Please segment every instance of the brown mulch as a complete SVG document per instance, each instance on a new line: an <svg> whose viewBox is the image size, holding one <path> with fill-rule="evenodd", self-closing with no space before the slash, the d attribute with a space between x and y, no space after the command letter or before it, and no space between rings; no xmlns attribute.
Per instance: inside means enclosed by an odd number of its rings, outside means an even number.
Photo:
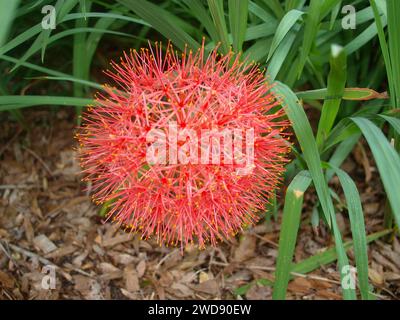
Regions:
<svg viewBox="0 0 400 320"><path fill-rule="evenodd" d="M73 112L64 110L53 112L46 110L28 110L23 112L29 130L21 130L19 124L6 119L6 115L2 115L0 158L0 299L271 299L272 291L267 282L273 279L279 236L279 223L262 221L256 226L214 248L209 247L202 251L194 247L186 247L182 256L179 248L161 247L152 241L141 241L138 235L126 233L110 223L103 223L98 215L99 208L92 204L79 175L80 168L75 156L73 133L74 127ZM368 234L383 229L384 194L375 168L367 149L361 143L344 165L344 169L357 179L363 203ZM393 236L388 239L382 239L369 246L370 270L370 282L374 287L378 299L400 299L400 241ZM288 299L341 299L339 275L335 263L322 267L304 276L298 275L289 283ZM300 261L334 245L329 233L323 226L314 231L309 222L311 208L316 199L313 192L307 192L302 225L295 253L295 260ZM54 266L56 278L55 289L43 289L43 277L47 275L45 266ZM349 235L349 224L346 210L337 215L343 234ZM338 182L333 179L332 187L338 187ZM338 193L343 202L343 196L338 189ZM336 202L339 209L343 203Z"/></svg>

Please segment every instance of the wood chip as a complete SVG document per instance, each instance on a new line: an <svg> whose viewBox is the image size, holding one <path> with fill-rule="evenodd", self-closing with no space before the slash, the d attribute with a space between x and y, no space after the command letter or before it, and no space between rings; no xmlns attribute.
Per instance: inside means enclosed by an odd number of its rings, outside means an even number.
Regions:
<svg viewBox="0 0 400 320"><path fill-rule="evenodd" d="M396 281L400 280L400 274L392 272L388 272L384 273L384 279L387 281Z"/></svg>
<svg viewBox="0 0 400 320"><path fill-rule="evenodd" d="M40 250L46 254L47 254L57 249L57 247L46 235L42 234L37 236L33 239L33 241L34 245L40 249Z"/></svg>
<svg viewBox="0 0 400 320"><path fill-rule="evenodd" d="M313 286L311 282L308 280L304 278L298 277L300 278L296 278L288 284L288 289L294 293L308 293Z"/></svg>
<svg viewBox="0 0 400 320"><path fill-rule="evenodd" d="M250 300L262 300L271 299L272 294L272 290L270 287L264 286L260 286L254 285L248 290L246 294L246 298Z"/></svg>
<svg viewBox="0 0 400 320"><path fill-rule="evenodd" d="M7 288L13 288L14 286L14 279L6 273L0 270L0 284Z"/></svg>
<svg viewBox="0 0 400 320"><path fill-rule="evenodd" d="M191 289L186 285L179 282L172 284L171 289L174 290L179 297L190 297L194 295L194 293L192 289Z"/></svg>
<svg viewBox="0 0 400 320"><path fill-rule="evenodd" d="M328 299L338 300L342 299L342 296L336 293L329 290L318 290L318 296L323 298Z"/></svg>
<svg viewBox="0 0 400 320"><path fill-rule="evenodd" d="M101 291L101 286L98 282L93 279L81 275L77 275L73 277L75 284L74 289L78 291L82 294L85 299L92 300L102 300L104 299L104 295Z"/></svg>
<svg viewBox="0 0 400 320"><path fill-rule="evenodd" d="M119 269L113 265L109 263L105 262L101 262L98 266L102 273L111 273L116 272L121 270Z"/></svg>
<svg viewBox="0 0 400 320"><path fill-rule="evenodd" d="M30 220L30 215L25 215L24 218L24 229L27 240L32 243L34 238L34 232L31 221Z"/></svg>
<svg viewBox="0 0 400 320"><path fill-rule="evenodd" d="M140 289L139 280L138 275L136 271L132 266L129 266L124 269L124 273L125 287L129 292L133 292L141 290Z"/></svg>
<svg viewBox="0 0 400 320"><path fill-rule="evenodd" d="M72 245L66 245L46 255L46 258L51 259L63 257L71 254L75 252L76 252L76 247Z"/></svg>
<svg viewBox="0 0 400 320"><path fill-rule="evenodd" d="M138 296L137 293L134 293L130 292L124 288L120 288L121 293L126 297L129 299L133 300L137 300Z"/></svg>
<svg viewBox="0 0 400 320"><path fill-rule="evenodd" d="M118 244L125 243L123 242L131 241L133 238L133 234L125 233L111 238L109 239L104 239L102 245L104 247L112 247Z"/></svg>
<svg viewBox="0 0 400 320"><path fill-rule="evenodd" d="M114 262L117 264L127 265L132 263L137 259L131 255L123 253L120 254L114 255L113 258Z"/></svg>

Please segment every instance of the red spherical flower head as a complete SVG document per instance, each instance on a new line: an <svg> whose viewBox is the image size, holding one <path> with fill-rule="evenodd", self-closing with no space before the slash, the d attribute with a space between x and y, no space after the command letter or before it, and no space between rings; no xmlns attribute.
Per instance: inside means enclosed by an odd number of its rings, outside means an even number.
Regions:
<svg viewBox="0 0 400 320"><path fill-rule="evenodd" d="M288 149L287 134L282 131L290 124L283 117L283 111L260 70L256 65L241 60L239 56L232 53L223 56L218 54L216 48L206 57L204 45L196 52L189 51L179 54L168 44L165 51L156 42L155 46L125 54L119 63L112 63L113 71L105 72L117 83L116 87L106 86L104 93L97 94L97 103L83 115L83 125L79 134L81 163L87 180L91 182L96 203L106 203L109 207L108 217L139 233L145 238L155 235L159 243L184 246L195 241L202 248L208 241L214 246L217 241L235 234L244 227L255 223L259 219L258 212L264 212L268 199L279 184L285 166Z"/></svg>

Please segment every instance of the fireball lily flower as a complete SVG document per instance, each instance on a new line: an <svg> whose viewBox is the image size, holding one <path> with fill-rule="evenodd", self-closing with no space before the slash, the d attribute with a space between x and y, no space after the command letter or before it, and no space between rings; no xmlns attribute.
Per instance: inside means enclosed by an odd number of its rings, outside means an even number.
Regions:
<svg viewBox="0 0 400 320"><path fill-rule="evenodd" d="M204 44L196 53L187 50L179 56L169 43L164 54L161 45L124 54L119 63L112 63L113 71L105 72L116 82L117 87L105 87L105 93L98 93L96 106L88 109L83 116L83 126L78 137L80 144L80 156L86 181L92 182L95 202L110 205L108 217L147 238L154 234L159 243L185 246L196 241L201 249L208 241L214 246L218 241L235 234L246 226L255 224L259 218L258 212L264 212L266 203L281 180L288 150L287 134L283 132L289 123L283 119L283 111L260 70L256 65L241 61L239 56L231 53L221 57L215 48L209 55L205 56Z"/></svg>

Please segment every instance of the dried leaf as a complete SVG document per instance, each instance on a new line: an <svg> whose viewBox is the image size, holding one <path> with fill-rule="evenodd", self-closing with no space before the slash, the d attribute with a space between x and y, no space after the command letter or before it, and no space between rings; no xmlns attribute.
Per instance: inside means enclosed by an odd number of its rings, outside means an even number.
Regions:
<svg viewBox="0 0 400 320"><path fill-rule="evenodd" d="M143 276L145 273L146 268L146 264L145 260L141 260L136 267L137 275L139 278L143 277Z"/></svg>
<svg viewBox="0 0 400 320"><path fill-rule="evenodd" d="M368 273L369 277L374 284L379 286L383 285L384 281L384 278L382 274L381 274L377 271L371 268L369 268Z"/></svg>
<svg viewBox="0 0 400 320"><path fill-rule="evenodd" d="M203 292L201 293L206 293L213 296L217 295L219 291L219 287L215 279L211 279L204 282L200 283L197 285L191 285L191 288L196 291Z"/></svg>
<svg viewBox="0 0 400 320"><path fill-rule="evenodd" d="M250 235L246 235L241 239L239 247L237 248L235 252L234 259L235 261L242 262L248 259L254 255L256 247L256 239L255 237Z"/></svg>

